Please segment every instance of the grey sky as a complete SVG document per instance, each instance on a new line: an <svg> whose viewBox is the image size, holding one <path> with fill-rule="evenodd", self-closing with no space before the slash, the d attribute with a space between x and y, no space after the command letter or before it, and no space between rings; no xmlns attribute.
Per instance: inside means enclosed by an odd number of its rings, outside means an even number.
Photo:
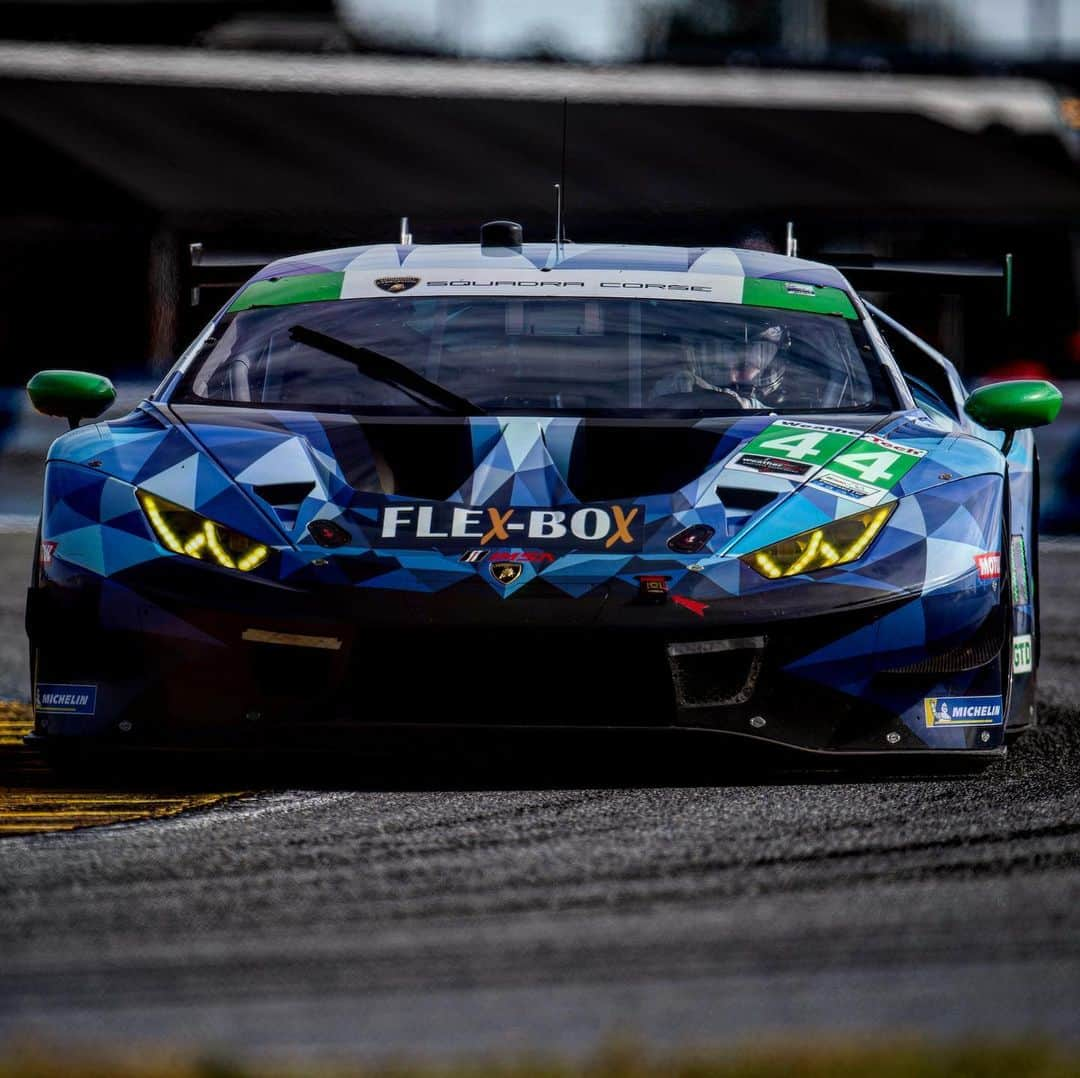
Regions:
<svg viewBox="0 0 1080 1078"><path fill-rule="evenodd" d="M639 5L622 0L341 0L350 21L374 26L390 36L415 36L430 43L440 41L475 54L496 56L517 51L523 46L547 41L566 54L585 60L618 60L628 55L633 46L633 13ZM1029 0L943 0L961 21L969 26L974 40L989 51L1042 51L1041 43L1033 42L1028 12ZM1059 0L1062 26L1060 48L1064 51L1080 50L1080 0ZM899 6L919 6L924 0L893 0Z"/></svg>
<svg viewBox="0 0 1080 1078"><path fill-rule="evenodd" d="M1010 51L1027 48L1039 49L1040 43L1032 39L1028 0L947 0L949 6L961 20L971 26L976 40L987 48ZM1075 0L1060 0L1062 30L1061 43L1066 49L1075 50L1080 44L1080 3Z"/></svg>

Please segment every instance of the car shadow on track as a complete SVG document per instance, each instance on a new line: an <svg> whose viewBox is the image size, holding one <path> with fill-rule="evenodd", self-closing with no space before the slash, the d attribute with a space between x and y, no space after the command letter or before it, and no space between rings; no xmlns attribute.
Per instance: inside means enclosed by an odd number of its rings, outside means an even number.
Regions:
<svg viewBox="0 0 1080 1078"><path fill-rule="evenodd" d="M435 730L401 730L356 733L327 749L296 745L193 752L129 752L88 756L68 763L58 771L59 781L92 781L115 789L135 783L141 788L188 791L294 789L370 791L478 791L799 785L978 778L987 772L986 761L848 757L844 759L788 752L766 745L697 731Z"/></svg>

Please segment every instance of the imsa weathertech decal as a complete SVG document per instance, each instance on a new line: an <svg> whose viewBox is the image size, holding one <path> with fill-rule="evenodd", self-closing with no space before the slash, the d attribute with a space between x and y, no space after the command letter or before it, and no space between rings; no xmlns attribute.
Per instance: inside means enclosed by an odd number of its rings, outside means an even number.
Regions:
<svg viewBox="0 0 1080 1078"><path fill-rule="evenodd" d="M565 549L589 547L620 552L641 550L643 535L643 515L640 505L583 505L564 508L500 507L467 507L442 504L391 504L383 507L379 521L379 534L382 545L412 546L418 542L467 543L472 548L482 548L493 542L503 547L527 540L529 546L547 549Z"/></svg>
<svg viewBox="0 0 1080 1078"><path fill-rule="evenodd" d="M875 504L880 499L881 493L878 489L826 469L816 475L814 481L815 486L830 493L869 505Z"/></svg>
<svg viewBox="0 0 1080 1078"><path fill-rule="evenodd" d="M466 563L478 563L484 561L488 556L490 551L483 549L469 549L460 556L459 561Z"/></svg>
<svg viewBox="0 0 1080 1078"><path fill-rule="evenodd" d="M1030 673L1033 669L1032 634L1016 635L1013 640L1013 673Z"/></svg>
<svg viewBox="0 0 1080 1078"><path fill-rule="evenodd" d="M955 698L927 698L923 701L926 726L933 727L988 725L1002 725L1004 718L1001 696L974 697Z"/></svg>
<svg viewBox="0 0 1080 1078"><path fill-rule="evenodd" d="M739 470L749 470L762 473L796 477L803 477L811 470L812 466L803 462L755 454L748 454L744 453L737 458L733 466Z"/></svg>
<svg viewBox="0 0 1080 1078"><path fill-rule="evenodd" d="M95 714L97 685L39 684L36 689L35 698L35 708L37 712L60 713L91 716Z"/></svg>

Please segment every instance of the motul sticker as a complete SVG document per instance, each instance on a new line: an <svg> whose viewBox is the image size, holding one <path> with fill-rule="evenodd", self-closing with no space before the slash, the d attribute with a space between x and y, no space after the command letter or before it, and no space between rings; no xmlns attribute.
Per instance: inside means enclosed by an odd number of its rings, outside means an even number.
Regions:
<svg viewBox="0 0 1080 1078"><path fill-rule="evenodd" d="M980 555L976 555L974 559L979 580L999 579L1001 574L1001 557L1000 552L989 552Z"/></svg>

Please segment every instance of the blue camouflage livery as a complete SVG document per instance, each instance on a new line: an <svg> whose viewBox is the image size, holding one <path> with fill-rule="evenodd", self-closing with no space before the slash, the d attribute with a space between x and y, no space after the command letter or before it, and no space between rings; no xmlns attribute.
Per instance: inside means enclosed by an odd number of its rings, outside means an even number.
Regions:
<svg viewBox="0 0 1080 1078"><path fill-rule="evenodd" d="M36 735L47 740L83 736L164 740L268 727L302 737L327 725L446 722L438 699L484 683L494 656L514 651L511 686L522 696L572 694L584 673L625 689L618 725L681 726L757 738L800 749L842 753L1003 749L1006 730L1032 721L1037 657L1035 455L1030 431L1010 442L916 392L889 414L758 414L694 418L678 424L569 415L439 416L412 424L408 450L387 450L387 418L295 409L196 404L173 398L191 351L151 398L122 419L84 426L58 438L50 450L29 623L36 685L63 699L56 686L89 686L95 703L65 711L38 704ZM870 316L841 274L829 266L749 250L567 246L537 244L498 260L499 274L650 272L742 282L726 301L751 303L777 295L756 281L809 286L782 296L783 305L867 321ZM442 281L505 282L476 248L382 246L310 254L263 268L222 310L240 309L253 294L268 303L306 302L305 286L341 298L371 294L370 281L401 270ZM755 566L754 553L862 512L882 513L872 541L849 563L771 579ZM249 571L194 559L165 543L148 516L146 496L243 536L264 558ZM849 467L883 452L897 464L885 478L868 482ZM807 435L830 448L810 467L783 455ZM417 701L404 716L389 690L419 681ZM672 540L697 528L709 539L685 553ZM414 477L425 453L440 478ZM605 463L613 459L626 461L626 474L608 476ZM527 708L502 722L535 722ZM654 696L648 671L665 684Z"/></svg>

